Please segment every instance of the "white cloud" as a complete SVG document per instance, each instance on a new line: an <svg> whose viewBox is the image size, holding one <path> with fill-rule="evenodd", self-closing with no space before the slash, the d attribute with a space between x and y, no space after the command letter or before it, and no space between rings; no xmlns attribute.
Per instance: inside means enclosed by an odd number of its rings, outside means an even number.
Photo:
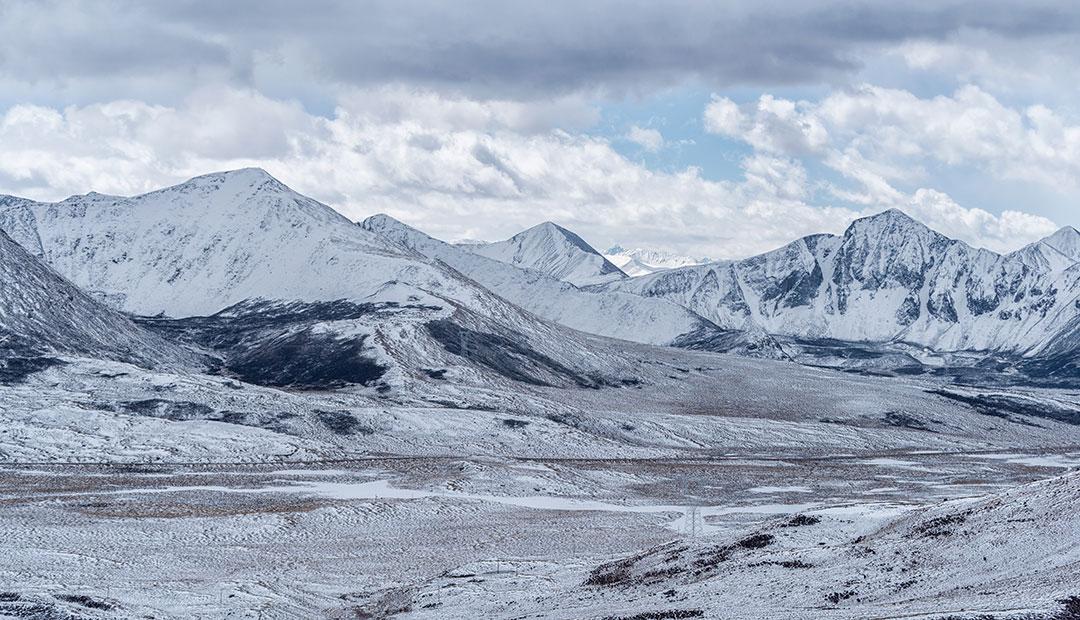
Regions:
<svg viewBox="0 0 1080 620"><path fill-rule="evenodd" d="M979 29L964 29L943 40L931 38L908 39L883 50L882 59L898 59L911 74L910 78L916 85L931 82L953 84L973 84L990 92L1027 101L1043 101L1070 107L1074 99L1072 89L1061 86L1075 83L1080 76L1076 59L1076 36L1064 30L1045 34L1036 40L1026 37L1015 39Z"/></svg>
<svg viewBox="0 0 1080 620"><path fill-rule="evenodd" d="M742 108L729 99L715 96L705 109L705 123L707 130L717 134L745 141L756 149L768 152L795 155L817 151L828 142L829 136L824 126L805 102L796 102L776 98L766 93L753 105Z"/></svg>
<svg viewBox="0 0 1080 620"><path fill-rule="evenodd" d="M889 185L895 172L865 164L857 148L829 164L860 182L868 198L852 208L814 204L814 183L799 160L778 151L759 152L742 161L743 178L733 181L708 180L694 167L672 172L653 171L620 155L605 139L549 126L552 110L575 109L587 115L589 108L568 100L524 104L446 96L396 87L358 91L343 99L331 118L311 115L294 102L279 101L245 90L204 90L174 108L126 100L64 109L25 105L11 108L0 117L0 191L51 200L91 190L121 194L140 193L210 171L258 164L299 191L328 203L354 219L384 211L441 238L502 238L543 220L560 221L600 246L616 241L673 248L688 254L733 258L766 251L809 233L841 231L851 220L885 202L898 204L963 239L996 245L1026 241L1042 224L1028 216L975 215L934 194L907 195ZM808 113L778 100L770 100L765 117L795 119ZM798 148L823 148L813 123L795 126L809 127ZM1008 226L1020 224L1020 232L1010 236ZM1034 114L1045 124L1056 117Z"/></svg>
<svg viewBox="0 0 1080 620"><path fill-rule="evenodd" d="M1014 250L1018 239L1035 240L1053 233L1057 227L1045 218L1017 211L1006 211L996 216L982 209L961 207L946 194L930 189L918 189L902 207L910 214L943 234L998 251Z"/></svg>
<svg viewBox="0 0 1080 620"><path fill-rule="evenodd" d="M303 3L234 0L227 2L140 2L136 0L54 1L5 0L0 7L0 97L8 101L60 101L83 104L109 97L132 97L178 105L186 92L212 81L326 103L346 88L402 83L467 92L476 97L533 98L573 92L640 94L701 80L715 87L749 84L808 85L840 82L912 39L931 45L985 46L1009 56L1017 48L1045 49L1057 45L1074 60L1078 9L1066 3L971 2L962 0L909 3L883 3L824 0L808 3L750 0L651 2L596 1L533 3L525 10L508 10L506 3L490 0L456 3L324 0L315 12ZM924 50L905 54L919 67L942 62Z"/></svg>
<svg viewBox="0 0 1080 620"><path fill-rule="evenodd" d="M809 192L807 171L797 160L757 154L747 158L742 163L747 187L753 189L763 197L773 198L777 201L800 201L807 197Z"/></svg>
<svg viewBox="0 0 1080 620"><path fill-rule="evenodd" d="M295 103L275 101L248 91L219 90L200 92L176 108L123 101L59 110L41 106L16 106L0 116L0 190L42 199L56 199L91 190L124 195L145 191L210 171L258 164L298 190L331 204L350 217L360 218L383 210L442 238L501 238L545 219L561 221L600 245L620 239L719 257L739 257L770 249L807 233L841 230L857 213L853 210L821 208L806 204L806 172L791 158L755 157L744 162L745 179L732 182L707 181L694 167L674 172L656 172L622 156L604 139L537 125L555 103L519 104L445 97L431 92L381 88L357 93L341 101L331 119L307 114Z"/></svg>
<svg viewBox="0 0 1080 620"><path fill-rule="evenodd" d="M652 128L643 128L637 125L632 125L626 135L626 139L640 146L646 150L652 152L657 151L663 147L665 142L663 136L660 131Z"/></svg>
<svg viewBox="0 0 1080 620"><path fill-rule="evenodd" d="M849 184L828 182L823 185L836 199L870 210L899 206L945 233L975 244L1006 251L1054 231L1055 225L1046 218L1011 210L996 216L982 209L962 207L942 192L924 186L933 179L927 171L939 167L971 167L978 174L1042 184L1052 188L1080 187L1080 126L1070 125L1048 107L1011 108L976 86L962 87L950 96L922 98L903 90L864 86L831 94L817 102L781 100L766 94L755 102L741 106L718 96L705 108L704 119L708 131L744 142L770 157L802 157L814 159L842 176ZM932 62L933 53L923 50L920 62Z"/></svg>
<svg viewBox="0 0 1080 620"><path fill-rule="evenodd" d="M891 170L884 178L910 177L928 162L950 166L970 165L999 176L1052 185L1080 186L1080 125L1071 125L1046 106L1036 105L1021 109L1009 107L976 86L964 86L951 95L921 98L907 91L868 86L833 93L816 103L781 100L766 94L754 103L739 107L727 99L715 98L705 110L705 127L713 133L740 140L760 151L786 155L811 155L838 159L836 153L855 153L881 170Z"/></svg>

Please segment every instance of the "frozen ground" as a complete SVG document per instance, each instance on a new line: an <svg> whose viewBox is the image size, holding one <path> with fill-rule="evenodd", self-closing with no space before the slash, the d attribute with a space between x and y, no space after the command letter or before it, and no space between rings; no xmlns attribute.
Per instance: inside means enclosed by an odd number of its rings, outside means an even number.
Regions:
<svg viewBox="0 0 1080 620"><path fill-rule="evenodd" d="M1067 390L959 388L912 379L860 376L772 361L631 345L640 381L620 388L566 389L478 381L471 385L404 377L390 389L287 392L210 376L145 371L125 364L72 359L0 387L0 613L15 617L294 618L830 618L1066 618L1062 601L1079 594L1080 486L1071 471L1080 464L1079 396Z"/></svg>
<svg viewBox="0 0 1080 620"><path fill-rule="evenodd" d="M1054 601L1076 591L1071 577L1077 561L1074 475L1069 480L1069 496L1027 507L1019 501L967 499L1003 491L1024 498L1020 483L1061 473L1080 461L1080 452L1034 463L1045 455L891 453L879 458L570 461L537 459L392 458L306 466L9 466L0 472L1 553L0 586L13 600L0 610L56 606L87 617L381 617L403 609L402 617L460 618L501 617L604 618L629 610L703 609L707 617L902 617L902 610L953 611L999 612L1009 608L1055 610ZM996 539L975 546L1001 547L1002 528L1028 543L1022 565L1040 577L1034 582L1020 569L1002 590L996 581L980 589L967 587L983 568L946 587L932 577L971 559L963 542L992 531ZM967 511L973 504L1013 510L987 526L969 524L958 535L928 535L912 541L892 532L915 520ZM692 575L699 557L763 531L777 537L768 549L744 549L719 563L715 574ZM586 585L600 566L645 554L625 582ZM992 560L997 571L1017 557L1007 543ZM799 528L779 527L798 513L821 521ZM856 591L859 600L828 602L834 592ZM685 547L677 563L656 558ZM953 547L944 559L934 545L949 543Z"/></svg>

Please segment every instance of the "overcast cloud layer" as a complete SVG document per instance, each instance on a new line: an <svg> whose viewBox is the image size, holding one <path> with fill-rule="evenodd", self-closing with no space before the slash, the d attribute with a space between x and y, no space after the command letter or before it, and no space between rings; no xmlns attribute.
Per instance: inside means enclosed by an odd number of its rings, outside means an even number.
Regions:
<svg viewBox="0 0 1080 620"><path fill-rule="evenodd" d="M724 258L761 252L813 231L839 232L855 217L898 206L947 234L997 250L1011 250L1065 225L1080 223L1071 204L1080 194L1080 121L1076 101L1080 10L1069 3L908 3L903 9L888 3L637 3L96 2L25 3L0 0L0 191L49 200L87 191L133 194L218 169L259 164L289 184L357 219L382 210L444 238L499 238L548 218L573 228L596 244L644 245ZM674 115L660 103L701 93L696 111ZM645 112L607 125L609 110L629 101ZM700 162L678 158L687 143L710 156ZM725 170L712 169L717 160L735 162Z"/></svg>

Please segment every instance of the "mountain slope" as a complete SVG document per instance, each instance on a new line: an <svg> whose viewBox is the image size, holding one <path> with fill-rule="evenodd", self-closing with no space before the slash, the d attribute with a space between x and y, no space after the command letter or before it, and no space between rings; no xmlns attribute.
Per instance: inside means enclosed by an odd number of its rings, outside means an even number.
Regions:
<svg viewBox="0 0 1080 620"><path fill-rule="evenodd" d="M586 291L534 270L522 269L437 240L386 215L376 215L365 220L361 226L415 251L445 263L502 297L542 317L583 332L649 344L677 345L714 350L753 352L771 357L781 355L779 349L768 339L720 329L676 304L657 299L646 299L627 293Z"/></svg>
<svg viewBox="0 0 1080 620"><path fill-rule="evenodd" d="M139 327L126 317L96 301L50 269L0 230L0 357L11 359L53 353L127 362L150 367L165 365L194 364L197 356Z"/></svg>
<svg viewBox="0 0 1080 620"><path fill-rule="evenodd" d="M578 286L597 284L625 279L627 275L574 233L550 222L544 222L503 241L484 244L468 244L460 246L474 253L519 267L533 269Z"/></svg>
<svg viewBox="0 0 1080 620"><path fill-rule="evenodd" d="M607 289L671 299L722 326L739 329L757 326L769 333L800 337L882 342L902 341L944 350L987 350L1019 354L1035 354L1071 323L1080 309L1080 267L1073 257L1075 232L1067 229L1043 241L1004 256L978 249L935 232L897 210L855 221L842 236L818 235L803 238L774 251L741 261L682 268L606 285Z"/></svg>

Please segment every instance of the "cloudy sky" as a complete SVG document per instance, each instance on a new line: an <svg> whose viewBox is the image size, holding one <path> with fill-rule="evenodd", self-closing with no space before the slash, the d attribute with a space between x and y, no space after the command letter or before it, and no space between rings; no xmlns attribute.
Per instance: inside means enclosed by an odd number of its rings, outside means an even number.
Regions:
<svg viewBox="0 0 1080 620"><path fill-rule="evenodd" d="M1012 250L1066 225L1080 225L1080 6L1069 2L725 2L493 1L419 2L309 1L31 2L0 0L0 192L51 200L92 190L124 195L147 191L206 172L255 165L355 219L383 211L444 239L499 239L547 219L569 226L600 248L617 243L723 258L751 255L814 232L840 232L854 218L896 206L951 236L996 250Z"/></svg>

